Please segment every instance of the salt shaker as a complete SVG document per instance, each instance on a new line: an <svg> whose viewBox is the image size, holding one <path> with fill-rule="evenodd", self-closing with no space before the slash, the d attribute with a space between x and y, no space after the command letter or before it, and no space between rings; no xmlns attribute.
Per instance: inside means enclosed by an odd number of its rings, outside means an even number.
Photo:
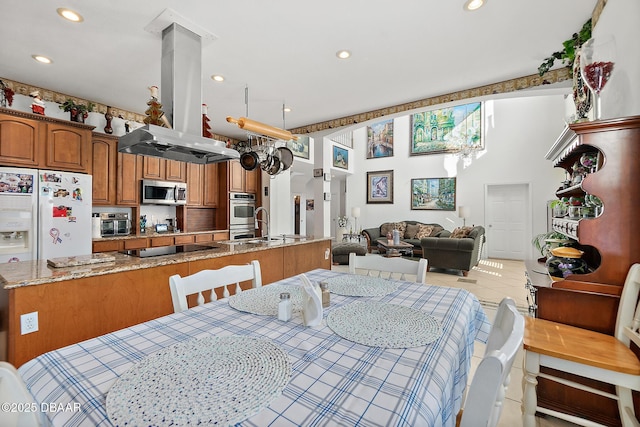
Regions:
<svg viewBox="0 0 640 427"><path fill-rule="evenodd" d="M321 295L322 305L323 308L326 308L330 306L330 294L328 284L325 282L320 282Z"/></svg>
<svg viewBox="0 0 640 427"><path fill-rule="evenodd" d="M278 306L278 319L283 321L287 321L291 319L292 315L292 304L290 298L290 293L280 293L280 300Z"/></svg>

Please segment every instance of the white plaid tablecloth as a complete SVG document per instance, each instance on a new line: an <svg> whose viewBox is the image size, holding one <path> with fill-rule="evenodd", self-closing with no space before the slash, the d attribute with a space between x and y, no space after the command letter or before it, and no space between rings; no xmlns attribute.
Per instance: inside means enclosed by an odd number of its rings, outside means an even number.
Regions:
<svg viewBox="0 0 640 427"><path fill-rule="evenodd" d="M454 426L469 372L474 340L486 342L491 326L478 300L466 290L399 281L398 290L383 297L348 297L331 294L331 305L325 312L357 300L386 302L420 309L434 316L441 324L442 336L429 346L404 349L382 349L354 343L341 338L326 326L326 319L319 328L304 328L300 312L288 322L280 322L276 317L247 314L231 308L226 301L218 301L137 325L44 354L20 366L19 372L40 407L51 408L45 413L53 426L110 426L105 405L107 393L117 378L145 357L171 345L188 339L209 336L244 335L270 339L289 354L292 364L292 376L282 395L263 411L243 422L241 426ZM342 274L318 268L306 274L310 280L317 281ZM300 278L294 277L277 282L290 285L300 284Z"/></svg>

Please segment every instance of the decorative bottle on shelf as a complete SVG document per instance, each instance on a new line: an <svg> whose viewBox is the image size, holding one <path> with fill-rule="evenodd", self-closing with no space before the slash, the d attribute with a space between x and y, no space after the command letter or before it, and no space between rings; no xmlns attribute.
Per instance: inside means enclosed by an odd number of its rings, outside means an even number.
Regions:
<svg viewBox="0 0 640 427"><path fill-rule="evenodd" d="M280 293L280 300L278 306L278 319L282 321L287 321L291 319L292 315L292 306L290 298L290 293Z"/></svg>

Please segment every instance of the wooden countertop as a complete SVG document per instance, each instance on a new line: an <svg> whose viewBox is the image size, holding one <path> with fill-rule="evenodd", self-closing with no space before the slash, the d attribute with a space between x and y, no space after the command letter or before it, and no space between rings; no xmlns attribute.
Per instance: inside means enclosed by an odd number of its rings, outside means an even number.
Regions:
<svg viewBox="0 0 640 427"><path fill-rule="evenodd" d="M0 264L0 285L5 289L10 289L25 286L37 285L54 282L88 277L173 264L258 251L280 247L302 245L313 242L331 240L330 237L315 238L311 237L292 237L285 240L275 240L270 242L254 243L248 243L251 239L236 241L218 241L209 243L205 246L212 246L213 249L144 258L140 258L123 254L118 252L106 252L115 256L115 261L72 267L53 268L45 260Z"/></svg>

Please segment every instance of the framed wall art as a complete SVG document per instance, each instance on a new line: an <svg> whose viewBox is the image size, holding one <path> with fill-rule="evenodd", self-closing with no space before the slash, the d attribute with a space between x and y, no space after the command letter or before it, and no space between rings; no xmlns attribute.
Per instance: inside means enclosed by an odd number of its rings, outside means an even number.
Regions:
<svg viewBox="0 0 640 427"><path fill-rule="evenodd" d="M334 145L333 148L333 166L344 169L348 169L348 150Z"/></svg>
<svg viewBox="0 0 640 427"><path fill-rule="evenodd" d="M434 210L455 211L456 201L456 177L452 178L423 178L411 180L411 210Z"/></svg>
<svg viewBox="0 0 640 427"><path fill-rule="evenodd" d="M411 115L411 142L410 155L418 155L457 152L463 149L472 147L478 149L484 148L482 134L482 112L481 103L473 103L418 113Z"/></svg>
<svg viewBox="0 0 640 427"><path fill-rule="evenodd" d="M367 127L367 159L387 157L393 157L393 119L391 119L373 124Z"/></svg>
<svg viewBox="0 0 640 427"><path fill-rule="evenodd" d="M292 152L294 156L306 159L310 158L309 152L310 150L310 137L306 136L297 135L298 139L296 140L290 140L287 142L287 146Z"/></svg>
<svg viewBox="0 0 640 427"><path fill-rule="evenodd" d="M367 172L367 204L380 203L393 203L393 170Z"/></svg>

